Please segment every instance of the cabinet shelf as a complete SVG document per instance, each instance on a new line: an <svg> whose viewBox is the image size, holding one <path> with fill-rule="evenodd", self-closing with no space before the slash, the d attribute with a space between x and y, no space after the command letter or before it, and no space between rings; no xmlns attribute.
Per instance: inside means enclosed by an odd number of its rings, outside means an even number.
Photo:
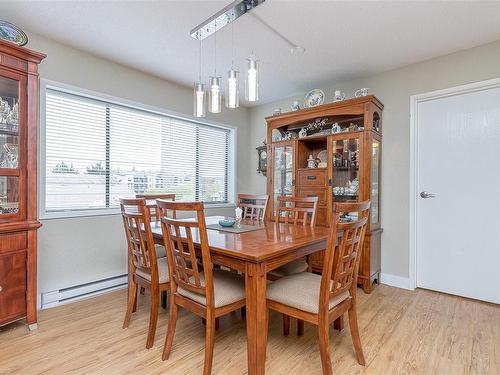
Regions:
<svg viewBox="0 0 500 375"><path fill-rule="evenodd" d="M334 165L334 171L359 171L359 167L335 167Z"/></svg>
<svg viewBox="0 0 500 375"><path fill-rule="evenodd" d="M19 169L17 168L0 168L0 176L19 176Z"/></svg>
<svg viewBox="0 0 500 375"><path fill-rule="evenodd" d="M18 131L7 130L5 129L0 129L0 135L19 136L17 135L19 135Z"/></svg>

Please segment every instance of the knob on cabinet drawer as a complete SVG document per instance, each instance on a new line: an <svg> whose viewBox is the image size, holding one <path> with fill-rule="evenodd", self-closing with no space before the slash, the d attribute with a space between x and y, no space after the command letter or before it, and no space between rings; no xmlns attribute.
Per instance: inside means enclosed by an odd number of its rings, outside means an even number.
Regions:
<svg viewBox="0 0 500 375"><path fill-rule="evenodd" d="M0 294L3 290L3 288L0 284Z"/></svg>

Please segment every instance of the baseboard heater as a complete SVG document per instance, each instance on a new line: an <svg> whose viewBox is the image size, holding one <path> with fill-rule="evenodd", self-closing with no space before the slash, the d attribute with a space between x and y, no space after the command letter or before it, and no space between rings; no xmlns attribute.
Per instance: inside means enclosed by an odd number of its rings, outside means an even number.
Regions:
<svg viewBox="0 0 500 375"><path fill-rule="evenodd" d="M127 287L128 279L126 274L79 285L54 291L46 292L41 294L41 308L44 309L54 307L63 304L74 302L101 294Z"/></svg>

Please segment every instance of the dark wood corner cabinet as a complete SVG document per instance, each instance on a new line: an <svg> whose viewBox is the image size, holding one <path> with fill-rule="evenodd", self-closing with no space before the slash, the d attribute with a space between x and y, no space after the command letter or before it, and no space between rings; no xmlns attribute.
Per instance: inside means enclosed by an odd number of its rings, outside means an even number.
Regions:
<svg viewBox="0 0 500 375"><path fill-rule="evenodd" d="M46 56L0 39L0 326L25 317L30 329L35 329L37 325L36 300L37 234L37 229L41 226L37 217L37 124L39 88L38 65Z"/></svg>
<svg viewBox="0 0 500 375"><path fill-rule="evenodd" d="M316 196L320 199L316 225L328 226L332 213L334 202L362 201L370 199L372 203L368 230L360 265L358 283L362 285L365 292L371 293L373 282L380 282L381 246L380 203L382 119L383 105L375 96L371 95L300 110L266 118L268 128L267 133L268 156L267 171L267 190L272 202L269 215L274 216L278 196L297 196L301 197ZM310 260L313 271L321 272L323 263L323 252L311 255ZM349 220L350 215L346 213L342 220Z"/></svg>

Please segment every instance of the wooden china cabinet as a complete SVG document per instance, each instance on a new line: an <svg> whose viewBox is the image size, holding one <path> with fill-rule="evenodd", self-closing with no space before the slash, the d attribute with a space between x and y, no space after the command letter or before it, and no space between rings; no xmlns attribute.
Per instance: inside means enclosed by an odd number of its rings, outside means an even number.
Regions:
<svg viewBox="0 0 500 375"><path fill-rule="evenodd" d="M367 293L371 292L373 281L380 282L381 240L382 229L380 223L380 196L382 121L383 105L375 96L371 95L300 110L266 118L268 128L267 135L268 154L267 173L267 190L270 197L271 207L268 214L273 218L278 196L318 196L319 202L317 225L328 226L332 215L332 210L334 202L364 201L370 199L372 204L366 239L360 265L358 282ZM310 260L313 271L321 272L323 264L323 252L312 254ZM341 219L349 221L355 213L345 213ZM308 162L312 158L312 163L315 168L308 168Z"/></svg>
<svg viewBox="0 0 500 375"><path fill-rule="evenodd" d="M0 40L0 326L25 317L30 329L37 328L36 299L37 235L37 230L41 225L37 218L37 137L38 93L38 65L46 56L6 41Z"/></svg>

